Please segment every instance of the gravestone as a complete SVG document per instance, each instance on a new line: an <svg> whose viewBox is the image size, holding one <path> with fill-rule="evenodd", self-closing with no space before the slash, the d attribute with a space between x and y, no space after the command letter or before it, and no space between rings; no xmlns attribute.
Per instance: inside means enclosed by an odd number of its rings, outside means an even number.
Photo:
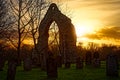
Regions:
<svg viewBox="0 0 120 80"><path fill-rule="evenodd" d="M30 71L32 68L32 63L30 58L28 57L26 58L25 58L23 62L24 70L25 71Z"/></svg>
<svg viewBox="0 0 120 80"><path fill-rule="evenodd" d="M10 59L12 60L8 60L8 67L7 76L7 80L15 80L16 71L17 61L14 59Z"/></svg>
<svg viewBox="0 0 120 80"><path fill-rule="evenodd" d="M62 56L60 55L58 55L56 59L57 61L57 67L62 67Z"/></svg>
<svg viewBox="0 0 120 80"><path fill-rule="evenodd" d="M22 61L20 57L18 57L17 62L17 66L21 66L22 65Z"/></svg>
<svg viewBox="0 0 120 80"><path fill-rule="evenodd" d="M93 53L93 58L97 59L98 57L99 59L99 53L97 51Z"/></svg>
<svg viewBox="0 0 120 80"><path fill-rule="evenodd" d="M99 53L98 52L94 52L93 57L93 62L92 60L93 67L97 68L100 67L100 62Z"/></svg>
<svg viewBox="0 0 120 80"><path fill-rule="evenodd" d="M86 52L86 57L85 64L87 65L91 65L92 61L92 53L89 51Z"/></svg>
<svg viewBox="0 0 120 80"><path fill-rule="evenodd" d="M47 61L47 78L50 79L56 79L58 76L57 67L57 63L51 52L48 52L49 55Z"/></svg>
<svg viewBox="0 0 120 80"><path fill-rule="evenodd" d="M83 67L83 58L82 60L79 56L76 60L76 69L82 69Z"/></svg>
<svg viewBox="0 0 120 80"><path fill-rule="evenodd" d="M70 68L71 63L70 62L66 62L65 65L66 70L67 69Z"/></svg>
<svg viewBox="0 0 120 80"><path fill-rule="evenodd" d="M37 62L39 61L38 58L34 57L33 59L32 57L32 66L33 68L38 67L40 67L40 63Z"/></svg>
<svg viewBox="0 0 120 80"><path fill-rule="evenodd" d="M0 71L3 71L3 69L5 62L5 58L1 52L0 55Z"/></svg>
<svg viewBox="0 0 120 80"><path fill-rule="evenodd" d="M119 66L117 56L113 54L109 54L107 55L106 66L106 75L108 76L117 77L119 75L118 72L118 68Z"/></svg>
<svg viewBox="0 0 120 80"><path fill-rule="evenodd" d="M99 58L97 59L94 58L92 63L94 68L99 68L100 66L100 59Z"/></svg>

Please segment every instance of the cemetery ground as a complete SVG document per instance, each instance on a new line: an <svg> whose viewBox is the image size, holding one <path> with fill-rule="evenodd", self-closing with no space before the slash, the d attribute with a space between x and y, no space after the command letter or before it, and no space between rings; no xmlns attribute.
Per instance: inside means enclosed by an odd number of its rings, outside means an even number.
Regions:
<svg viewBox="0 0 120 80"><path fill-rule="evenodd" d="M120 80L120 77L108 77L106 75L106 65L105 61L102 61L101 63L101 67L99 68L94 68L91 66L84 66L83 69L76 69L76 68L75 64L72 64L70 69L65 69L63 64L62 68L58 68L58 79L56 80ZM41 69L39 68L32 68L32 70L30 71L25 71L23 70L23 66L18 66L20 67L17 67L16 75L16 79L14 80L50 80L52 79L47 79L47 76L45 71L41 71ZM0 80L4 80L6 79L7 71L7 64L6 64L3 71L0 71ZM120 73L120 69L119 72ZM118 75L120 76L120 74Z"/></svg>

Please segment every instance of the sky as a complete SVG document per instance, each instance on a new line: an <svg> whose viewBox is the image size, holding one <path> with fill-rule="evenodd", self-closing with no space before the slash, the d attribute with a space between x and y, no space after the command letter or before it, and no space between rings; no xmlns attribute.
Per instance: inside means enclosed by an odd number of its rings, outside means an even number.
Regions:
<svg viewBox="0 0 120 80"><path fill-rule="evenodd" d="M61 3L64 7L63 7L64 9L66 5L67 7L67 9L71 11L69 12L72 13L72 19L71 17L72 22L74 25L76 30L77 38L77 42L89 42L102 43L113 44L120 45L120 0L53 0L53 2Z"/></svg>

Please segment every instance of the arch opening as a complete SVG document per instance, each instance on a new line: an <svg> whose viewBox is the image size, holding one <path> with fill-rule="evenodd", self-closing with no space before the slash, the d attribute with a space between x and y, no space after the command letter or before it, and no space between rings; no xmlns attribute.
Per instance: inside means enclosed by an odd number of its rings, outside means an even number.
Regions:
<svg viewBox="0 0 120 80"><path fill-rule="evenodd" d="M53 52L54 54L54 56L60 55L59 41L59 29L55 21L54 20L49 28L49 32L48 30L49 35L48 40L48 46L49 50Z"/></svg>

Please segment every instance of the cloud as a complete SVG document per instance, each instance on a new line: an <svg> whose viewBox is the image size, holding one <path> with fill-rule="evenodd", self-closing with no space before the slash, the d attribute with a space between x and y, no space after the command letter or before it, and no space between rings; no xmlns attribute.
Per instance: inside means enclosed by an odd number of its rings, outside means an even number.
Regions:
<svg viewBox="0 0 120 80"><path fill-rule="evenodd" d="M114 14L108 17L104 18L104 21L107 23L104 23L108 26L120 26L120 11L119 11Z"/></svg>
<svg viewBox="0 0 120 80"><path fill-rule="evenodd" d="M106 27L102 29L97 32L95 33L97 34L88 34L85 36L91 39L102 39L106 38L111 39L120 39L120 27Z"/></svg>

